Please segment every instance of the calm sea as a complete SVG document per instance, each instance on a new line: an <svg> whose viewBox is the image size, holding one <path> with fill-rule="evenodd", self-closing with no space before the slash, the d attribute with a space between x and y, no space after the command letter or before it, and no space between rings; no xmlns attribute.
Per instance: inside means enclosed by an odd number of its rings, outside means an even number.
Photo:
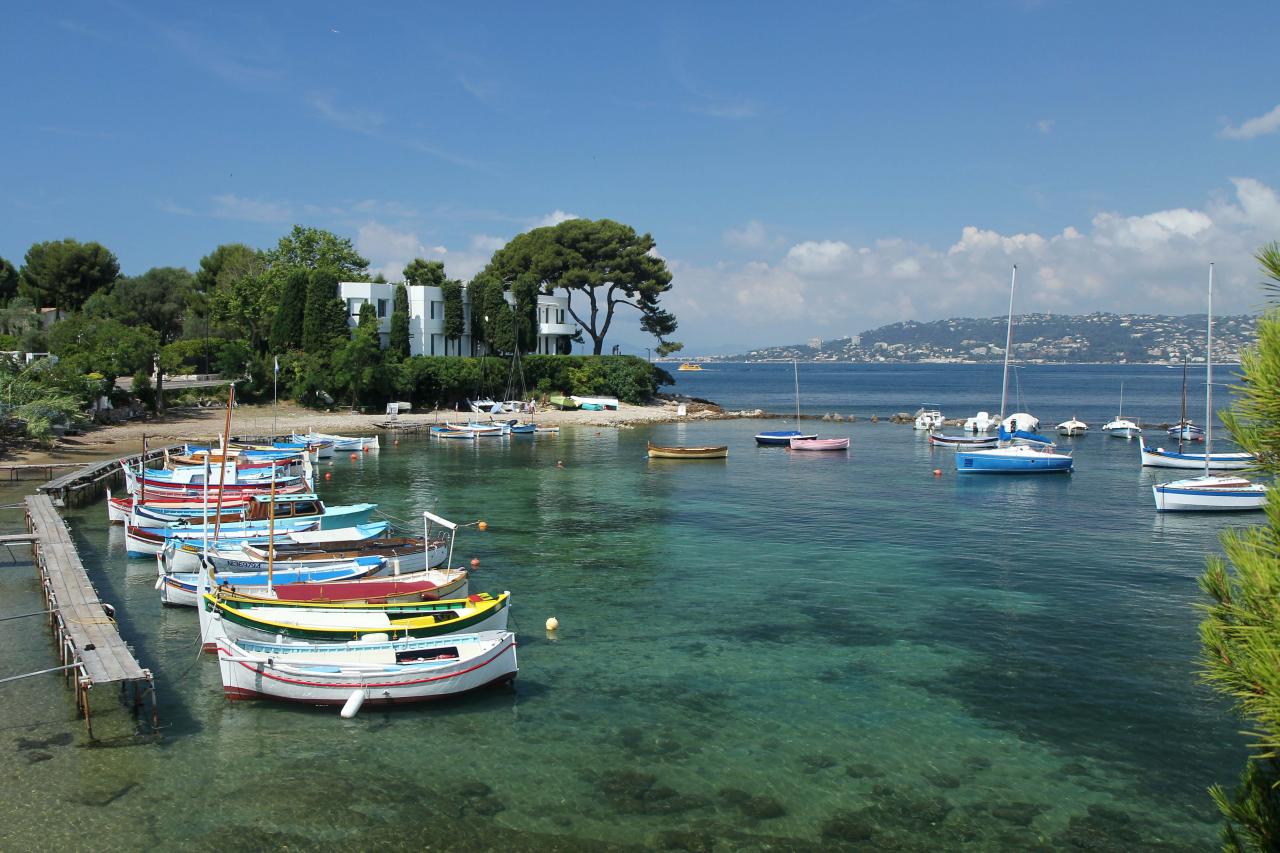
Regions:
<svg viewBox="0 0 1280 853"><path fill-rule="evenodd" d="M69 694L54 675L0 686L0 848L419 849L829 849L864 843L869 849L1205 849L1214 843L1217 820L1204 788L1235 779L1246 751L1225 705L1197 682L1197 577L1221 530L1248 518L1157 516L1149 486L1163 475L1140 469L1136 444L1095 434L1075 441L1076 474L1041 478L956 478L948 452L932 449L908 427L865 421L823 424L822 434L851 436L849 454L797 454L752 445L762 421L722 421L630 429L567 429L558 437L451 444L407 437L374 456L335 459L322 492L333 504L374 499L399 520L430 509L457 521L487 520L489 532L464 531L459 556L482 560L473 588L513 591L522 673L512 689L341 720L336 711L223 701L216 661L197 652L194 611L159 606L152 562L126 560L120 529L108 530L102 504L67 513L77 542L104 598L116 604L123 633L158 676L162 730L158 738L85 745ZM950 417L998 407L999 368L800 366L805 411L885 415L937 402ZM1113 415L1125 380L1125 411L1149 421L1177 418L1182 373L1161 368L1037 367L1020 371L1025 407L1050 424L1075 414L1096 425ZM680 379L679 389L735 407L786 410L792 401L790 365L722 367ZM5 675L53 664L48 636L38 619L0 622ZM25 556L0 567L0 616L39 610L41 600ZM648 438L660 443L729 443L727 461L646 461ZM553 614L563 626L552 640L542 625Z"/></svg>

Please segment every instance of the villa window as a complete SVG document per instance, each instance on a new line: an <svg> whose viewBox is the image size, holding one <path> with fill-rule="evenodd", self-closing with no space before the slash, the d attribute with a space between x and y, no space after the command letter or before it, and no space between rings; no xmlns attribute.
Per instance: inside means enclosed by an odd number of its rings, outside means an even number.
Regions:
<svg viewBox="0 0 1280 853"><path fill-rule="evenodd" d="M379 299L377 302L377 316L380 318L384 318L387 316L388 300L384 299Z"/></svg>

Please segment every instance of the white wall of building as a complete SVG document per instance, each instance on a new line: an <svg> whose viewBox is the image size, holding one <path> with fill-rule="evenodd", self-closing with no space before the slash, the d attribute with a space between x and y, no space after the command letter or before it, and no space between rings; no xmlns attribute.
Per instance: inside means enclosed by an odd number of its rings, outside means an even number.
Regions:
<svg viewBox="0 0 1280 853"><path fill-rule="evenodd" d="M464 326L466 331L458 341L447 341L444 336L444 307L442 291L439 287L408 286L410 347L411 355L472 355L471 308L467 288L463 288ZM378 310L381 343L384 348L389 344L390 320L393 309L395 284L366 282L340 282L339 294L347 306L349 326L357 326L361 306L369 302ZM576 334L578 328L566 310L567 297L540 295L537 304L539 331L536 352L540 354L555 354L559 338ZM515 302L511 294L505 294L509 303Z"/></svg>

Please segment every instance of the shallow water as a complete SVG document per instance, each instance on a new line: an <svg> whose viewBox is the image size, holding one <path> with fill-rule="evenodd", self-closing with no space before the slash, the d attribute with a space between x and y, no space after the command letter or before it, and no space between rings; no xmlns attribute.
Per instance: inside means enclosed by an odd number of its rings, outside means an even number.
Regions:
<svg viewBox="0 0 1280 853"><path fill-rule="evenodd" d="M161 736L87 747L68 692L51 675L0 687L0 771L10 779L0 803L0 847L391 848L600 849L601 844L678 849L822 849L863 842L878 848L1017 849L1039 844L1200 850L1213 843L1217 817L1203 790L1214 781L1233 782L1245 751L1225 707L1196 682L1198 575L1223 526L1248 520L1155 515L1148 486L1162 475L1139 470L1136 444L1097 435L1075 441L1077 473L1042 478L956 478L947 451L931 449L909 428L882 423L824 424L823 434L852 436L849 454L800 454L752 446L762 422L725 421L630 430L565 430L560 436L458 443L406 438L375 456L335 459L322 493L333 503L377 499L391 516L411 520L427 508L459 521L486 519L490 530L463 532L458 556L482 560L473 589L512 590L522 672L514 687L436 704L339 718L336 711L223 701L215 660L197 655L193 611L159 607L151 562L125 560L121 530L107 530L102 503L67 513L80 550L105 599L117 604L123 633L158 676ZM7 674L53 664L50 643L34 619L0 623ZM39 595L22 561L0 567L0 616L39 608ZM661 443L729 443L727 461L645 460L645 439ZM541 625L553 614L563 626L551 640Z"/></svg>

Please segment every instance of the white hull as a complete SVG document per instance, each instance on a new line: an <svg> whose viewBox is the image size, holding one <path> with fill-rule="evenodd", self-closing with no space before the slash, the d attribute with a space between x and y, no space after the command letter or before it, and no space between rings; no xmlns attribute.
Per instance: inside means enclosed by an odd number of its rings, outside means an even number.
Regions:
<svg viewBox="0 0 1280 853"><path fill-rule="evenodd" d="M392 704L422 701L461 693L513 679L518 671L515 636L510 632L498 631L425 640L384 643L352 643L339 646L250 644L243 647L223 637L216 641L224 692L228 699L268 698L312 704L344 705L357 693L369 704ZM396 663L411 654L422 656L413 663ZM431 659L441 654L454 656L444 659Z"/></svg>
<svg viewBox="0 0 1280 853"><path fill-rule="evenodd" d="M1142 465L1148 467L1160 467L1203 471L1205 467L1205 454L1180 453L1159 448L1155 452L1148 450L1144 442L1141 446L1141 457ZM1254 456L1246 453L1228 453L1226 454L1211 454L1208 466L1209 470L1242 470L1252 467L1255 463Z"/></svg>
<svg viewBox="0 0 1280 853"><path fill-rule="evenodd" d="M1239 477L1199 477L1152 486L1157 511L1209 511L1213 512L1252 511L1264 509L1267 496L1267 487L1262 484L1256 484Z"/></svg>

